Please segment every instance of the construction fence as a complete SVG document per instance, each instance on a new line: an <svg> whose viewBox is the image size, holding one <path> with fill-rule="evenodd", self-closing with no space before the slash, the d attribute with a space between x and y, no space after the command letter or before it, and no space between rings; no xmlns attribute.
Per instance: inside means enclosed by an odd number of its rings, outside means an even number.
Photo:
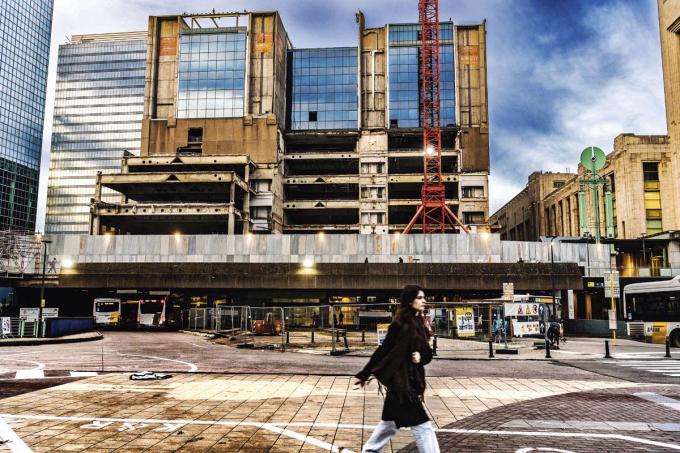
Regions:
<svg viewBox="0 0 680 453"><path fill-rule="evenodd" d="M387 328L396 314L398 304L344 304L283 307L223 306L185 310L182 317L183 329L214 333L228 338L239 347L314 349L328 350L359 349L374 349L386 334ZM535 322L518 323L505 316L503 304L479 303L442 302L428 304L425 316L426 323L440 350L457 347L456 342L468 340L505 342L511 335L510 329L524 329ZM517 330L515 336L534 335L539 336L539 331L528 330L524 333Z"/></svg>

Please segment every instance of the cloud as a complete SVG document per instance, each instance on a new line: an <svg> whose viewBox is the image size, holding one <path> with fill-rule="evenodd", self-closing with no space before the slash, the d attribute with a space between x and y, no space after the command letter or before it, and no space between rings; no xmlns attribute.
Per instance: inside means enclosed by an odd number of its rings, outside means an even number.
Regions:
<svg viewBox="0 0 680 453"><path fill-rule="evenodd" d="M492 174L503 173L506 185L512 183L523 186L532 171L563 171L569 167L574 171L583 148L592 144L611 151L614 138L621 133L664 134L666 130L658 29L654 12L641 14L640 3L604 2L599 4L594 3L585 11L579 24L588 39L557 45L553 38L538 39L534 48L526 49L515 63L519 73L490 78L490 84L496 84L490 94L503 91L497 104L491 99L492 109L497 109L491 119L492 155ZM500 191L492 179L490 212L494 212L518 192ZM507 93L514 93L529 119L512 116L524 113L517 107L512 108L513 99ZM509 69L516 54L501 58L501 65ZM532 108L539 114L543 119L534 125ZM527 77L523 84L519 77Z"/></svg>

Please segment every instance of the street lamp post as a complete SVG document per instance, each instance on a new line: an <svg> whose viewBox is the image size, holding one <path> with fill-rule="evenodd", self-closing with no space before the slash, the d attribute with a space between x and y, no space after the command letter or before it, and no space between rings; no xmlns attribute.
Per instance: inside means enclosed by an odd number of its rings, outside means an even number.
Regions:
<svg viewBox="0 0 680 453"><path fill-rule="evenodd" d="M552 312L553 310L552 316L556 319L556 307L555 292L554 269L554 244L553 242L556 237L552 237L550 243L551 268L551 283L552 305Z"/></svg>
<svg viewBox="0 0 680 453"><path fill-rule="evenodd" d="M40 300L38 320L39 324L41 323L42 319L42 310L45 305L45 297L44 299L45 285L46 264L47 256L47 245L53 241L44 238L40 241L43 245L42 275L41 282Z"/></svg>

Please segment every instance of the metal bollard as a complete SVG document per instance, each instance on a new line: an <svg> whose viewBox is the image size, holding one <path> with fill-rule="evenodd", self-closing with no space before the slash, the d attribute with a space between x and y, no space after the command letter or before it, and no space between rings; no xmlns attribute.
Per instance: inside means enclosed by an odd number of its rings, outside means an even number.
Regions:
<svg viewBox="0 0 680 453"><path fill-rule="evenodd" d="M548 359L552 358L551 357L550 350L550 343L547 339L545 342L546 350L545 358Z"/></svg>
<svg viewBox="0 0 680 453"><path fill-rule="evenodd" d="M672 358L670 351L670 338L668 337L666 337L665 345L666 347L666 353L664 357L667 358Z"/></svg>
<svg viewBox="0 0 680 453"><path fill-rule="evenodd" d="M437 337L436 334L433 338L433 350L432 354L433 356L437 356Z"/></svg>
<svg viewBox="0 0 680 453"><path fill-rule="evenodd" d="M488 342L489 346L489 358L494 358L493 344L493 340L489 340Z"/></svg>
<svg viewBox="0 0 680 453"><path fill-rule="evenodd" d="M609 343L609 341L607 340L605 340L605 357L603 358L608 358L606 359L612 358L610 354Z"/></svg>
<svg viewBox="0 0 680 453"><path fill-rule="evenodd" d="M286 344L289 344L290 342L289 335L289 331L286 331Z"/></svg>
<svg viewBox="0 0 680 453"><path fill-rule="evenodd" d="M311 333L311 343L314 344L315 342L315 330L312 330Z"/></svg>
<svg viewBox="0 0 680 453"><path fill-rule="evenodd" d="M345 333L344 340L345 349L349 349L348 341L347 336Z"/></svg>
<svg viewBox="0 0 680 453"><path fill-rule="evenodd" d="M365 330L362 330L362 335L361 339L362 343L365 343Z"/></svg>

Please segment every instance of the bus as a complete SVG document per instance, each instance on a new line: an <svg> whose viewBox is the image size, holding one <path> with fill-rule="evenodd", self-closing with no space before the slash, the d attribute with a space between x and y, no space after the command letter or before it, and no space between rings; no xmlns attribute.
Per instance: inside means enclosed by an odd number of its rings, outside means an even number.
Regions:
<svg viewBox="0 0 680 453"><path fill-rule="evenodd" d="M122 322L121 311L121 299L111 298L95 298L93 305L93 317L94 315L96 325L101 326L117 326Z"/></svg>
<svg viewBox="0 0 680 453"><path fill-rule="evenodd" d="M139 300L138 309L137 325L141 328L159 328L166 327L166 299L154 300L141 300Z"/></svg>
<svg viewBox="0 0 680 453"><path fill-rule="evenodd" d="M627 319L627 327L629 336L644 335L645 339L649 339L654 343L664 343L667 337L671 340L671 346L680 348L680 275L670 280L631 284L624 287L623 309Z"/></svg>

